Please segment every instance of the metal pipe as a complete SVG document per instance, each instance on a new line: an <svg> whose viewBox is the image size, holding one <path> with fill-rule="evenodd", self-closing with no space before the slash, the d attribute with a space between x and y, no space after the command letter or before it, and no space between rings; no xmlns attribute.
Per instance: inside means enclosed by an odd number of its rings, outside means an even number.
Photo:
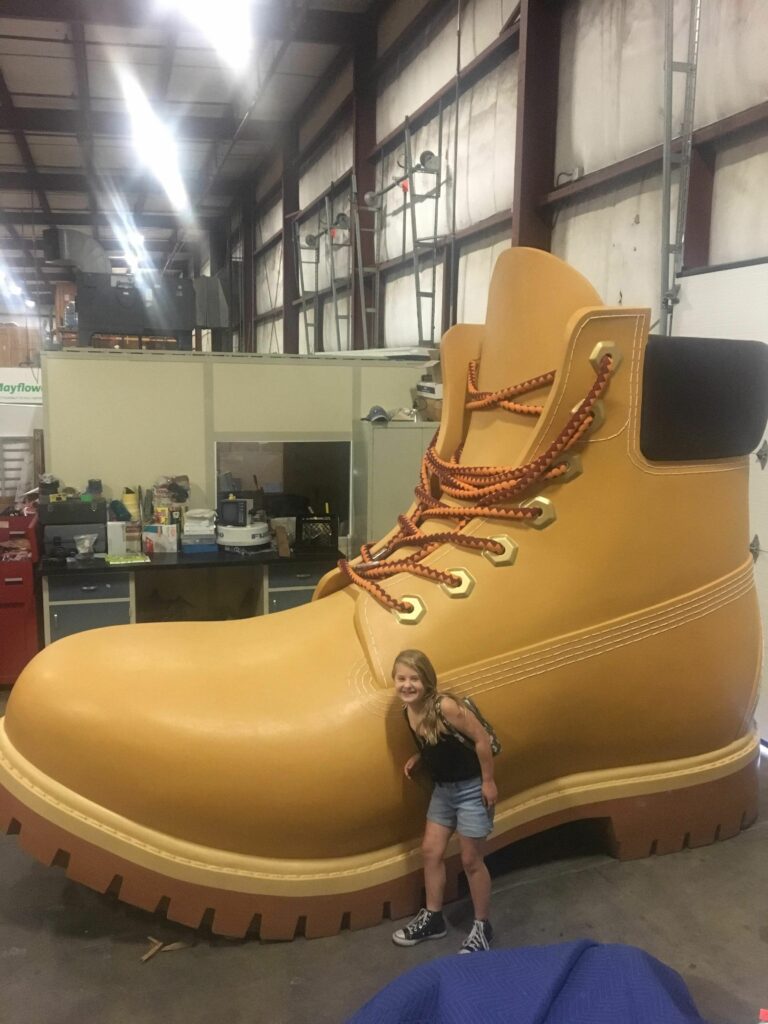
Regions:
<svg viewBox="0 0 768 1024"><path fill-rule="evenodd" d="M671 163L673 84L673 49L674 45L673 0L665 0L664 95L664 133L662 149L662 233L660 279L660 326L662 334L667 335L669 331L670 319L670 241L671 187Z"/></svg>

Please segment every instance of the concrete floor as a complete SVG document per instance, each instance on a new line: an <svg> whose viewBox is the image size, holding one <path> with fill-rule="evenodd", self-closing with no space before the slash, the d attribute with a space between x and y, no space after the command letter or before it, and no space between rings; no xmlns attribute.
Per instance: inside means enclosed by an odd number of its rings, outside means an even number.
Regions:
<svg viewBox="0 0 768 1024"><path fill-rule="evenodd" d="M213 1019L235 1024L268 1021L272 1024L339 1024L393 978L415 965L457 951L472 912L467 899L451 905L447 914L452 927L447 939L410 949L397 948L389 941L393 923L328 939L278 944L205 938L69 882L60 869L44 869L21 852L11 836L0 841L0 1019L17 1024L81 1024L85 1019L107 1024L209 1024ZM520 843L490 859L494 882L493 920L499 947L546 944L583 937L640 946L676 969L684 978L703 1017L715 1024L749 1024L768 1003L768 764L763 760L762 815L757 824L733 840L675 855L619 864L602 853L596 832L588 823L567 826ZM189 943L190 947L140 962L150 937Z"/></svg>

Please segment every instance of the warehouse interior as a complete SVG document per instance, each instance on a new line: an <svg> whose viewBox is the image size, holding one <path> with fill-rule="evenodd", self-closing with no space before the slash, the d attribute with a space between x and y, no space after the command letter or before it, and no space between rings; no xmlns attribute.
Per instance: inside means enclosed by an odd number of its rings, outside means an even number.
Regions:
<svg viewBox="0 0 768 1024"><path fill-rule="evenodd" d="M231 644L254 621L253 643L270 672L282 671L274 645L305 652L307 674L346 646L331 614L352 591L374 608L354 629L377 652L350 664L351 693L392 731L391 698L371 689L387 685L391 652L432 641L439 676L455 687L465 668L455 626L435 636L427 570L386 576L369 547L394 531L401 546L425 519L401 520L412 504L434 510L444 493L447 436L479 465L494 427L472 432L477 410L494 406L493 422L546 407L546 326L578 294L563 321L586 305L637 320L629 332L687 352L688 339L758 342L752 374L730 348L693 434L731 436L730 411L754 407L749 435L684 507L648 512L641 489L605 501L606 521L629 524L614 566L595 570L609 602L603 620L620 622L623 588L668 577L687 595L721 578L732 673L741 672L740 637L761 656L768 594L768 510L762 348L768 341L768 70L768 7L757 0L221 0L1 0L0 19L0 706L10 735L34 749L29 708L48 724L37 767L76 790L75 745L122 743L104 724L116 706L182 733L208 712L235 704L226 687L248 661ZM333 903L334 924L315 927L311 909L285 918L251 904L241 936L218 927L213 902L178 912L171 892L120 892L115 869L99 886L60 840L31 840L17 811L7 811L0 848L0 955L8 1020L62 1024L92 1015L109 1024L131 1021L345 1021L404 972L455 954L473 919L471 895L452 846L446 940L406 950L391 943L398 901L387 894L377 912ZM748 707L727 695L701 719L713 737L717 715L749 714L760 808L698 843L687 825L669 856L659 835L641 859L613 859L597 814L560 816L489 847L495 951L584 940L637 946L679 973L702 1019L723 1024L768 1018L768 935L759 895L768 883L766 809L767 698L749 684ZM197 814L218 772L212 726L181 755L147 744L144 781L169 821L185 775ZM329 747L302 795L266 808L300 844L322 830L318 777L338 781L333 818L355 817ZM560 638L582 635L577 606L595 601L581 581L568 603L520 589L514 620L551 603ZM527 351L519 376L485 378L476 338ZM615 349L601 339L585 415L596 432L595 388L623 387ZM703 629L695 657L673 643L660 663L688 676L679 692L696 693L694 673L708 670ZM531 745L554 763L590 713L551 705L566 744L546 738ZM496 694L478 700L503 735L503 760L528 728L496 711ZM316 685L311 676L274 734L303 731ZM656 709L659 736L686 731L672 700ZM85 696L99 656L106 666L106 704ZM563 580L578 583L579 553L559 547ZM695 361L684 365L681 396L703 387ZM467 611L466 650L484 650L482 630ZM747 591L763 613L753 623L738 603ZM645 549L644 531L667 526L669 538ZM467 388L452 383L460 360L471 361ZM551 531L514 524L537 544L557 532ZM136 737L130 779L140 778L143 752ZM740 476L732 514L725 469ZM493 561L463 548L455 565ZM720 564L707 533L728 538ZM248 729L237 716L229 732L241 746ZM353 760L351 790L371 776ZM424 815L423 791L402 813ZM658 608L673 592L629 607ZM374 806L364 827L379 835Z"/></svg>

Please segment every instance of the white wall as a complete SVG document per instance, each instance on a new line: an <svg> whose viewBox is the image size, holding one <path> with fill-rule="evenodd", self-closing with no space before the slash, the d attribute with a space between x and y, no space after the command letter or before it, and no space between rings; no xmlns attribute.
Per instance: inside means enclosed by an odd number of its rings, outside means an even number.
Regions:
<svg viewBox="0 0 768 1024"><path fill-rule="evenodd" d="M43 406L32 406L0 404L0 437L31 437L35 429L43 429Z"/></svg>
<svg viewBox="0 0 768 1024"><path fill-rule="evenodd" d="M712 271L681 278L680 304L675 309L673 317L673 335L749 339L768 343L768 262L750 266ZM766 625L768 613L768 470L762 471L756 459L750 459L750 535L757 535L760 540L761 551L755 566L755 575L764 624L764 649L762 694L757 716L762 737L768 740L768 632Z"/></svg>
<svg viewBox="0 0 768 1024"><path fill-rule="evenodd" d="M600 195L588 197L561 207L558 213L552 236L552 252L579 269L590 281L608 305L650 306L652 323L659 317L661 257L661 175L650 175L640 181ZM673 212L676 207L676 189L673 198Z"/></svg>
<svg viewBox="0 0 768 1024"><path fill-rule="evenodd" d="M351 169L353 158L353 141L351 127L345 127L336 133L330 142L312 161L310 165L301 176L299 186L299 200L301 209L306 208L315 198L323 193L334 182L338 180Z"/></svg>
<svg viewBox="0 0 768 1024"><path fill-rule="evenodd" d="M119 496L124 486L149 485L160 475L189 474L191 485L191 505L210 507L214 499L214 441L319 435L352 436L353 421L363 416L374 403L388 408L411 405L411 392L423 369L420 363L391 360L357 360L348 358L274 359L252 356L79 351L43 354L46 437L46 466L68 485L81 486L92 476L102 479L107 497Z"/></svg>
<svg viewBox="0 0 768 1024"><path fill-rule="evenodd" d="M455 76L457 63L457 26L454 15L439 31L429 28L411 42L420 49L417 59L408 61L400 73L392 77L380 93L377 106L377 136L380 140L400 125L406 116L412 113ZM461 68L465 67L499 35L516 5L513 0L468 0L463 10L461 22ZM413 0L395 6L382 20L379 31L379 50L385 49L404 26L406 12L410 20L416 12Z"/></svg>
<svg viewBox="0 0 768 1024"><path fill-rule="evenodd" d="M458 125L458 153L453 152L456 133L455 103L447 104L442 113L442 139L439 115L415 132L412 139L412 158L415 162L424 149L441 155L440 194L437 209L437 235L445 238L451 231L454 196L456 204L456 230L460 231L501 212L509 211L512 205L515 150L518 62L517 55L511 55L460 97ZM385 346L394 347L415 344L418 336L412 273L408 281L401 275L385 284ZM412 251L412 232L410 212L402 218L403 193L399 187L391 190L383 199L383 231L380 244L380 259L384 261ZM377 169L377 189L403 172L404 150L402 145L380 158ZM417 205L417 230L420 239L434 236L435 200L427 199ZM416 174L416 187L422 194L434 188L438 179L435 175ZM486 291L489 278L478 286ZM425 301L426 316L432 315ZM438 282L443 277L439 269Z"/></svg>
<svg viewBox="0 0 768 1024"><path fill-rule="evenodd" d="M713 188L710 248L710 262L714 264L768 256L768 206L766 202L766 184L768 180L768 134L736 145L717 154Z"/></svg>
<svg viewBox="0 0 768 1024"><path fill-rule="evenodd" d="M754 105L764 102L768 94L768 63L766 59L766 42L768 38L768 4L763 0L705 0L702 6L695 119L696 126L708 124Z"/></svg>

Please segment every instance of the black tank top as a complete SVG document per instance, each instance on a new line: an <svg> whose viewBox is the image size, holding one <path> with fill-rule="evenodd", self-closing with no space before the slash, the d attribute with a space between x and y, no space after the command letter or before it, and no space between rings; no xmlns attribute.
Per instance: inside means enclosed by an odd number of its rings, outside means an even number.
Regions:
<svg viewBox="0 0 768 1024"><path fill-rule="evenodd" d="M422 759L434 782L439 783L458 782L481 776L481 767L474 749L466 746L451 733L441 734L437 744L432 745L414 731L407 716L407 711L404 707L404 715Z"/></svg>

